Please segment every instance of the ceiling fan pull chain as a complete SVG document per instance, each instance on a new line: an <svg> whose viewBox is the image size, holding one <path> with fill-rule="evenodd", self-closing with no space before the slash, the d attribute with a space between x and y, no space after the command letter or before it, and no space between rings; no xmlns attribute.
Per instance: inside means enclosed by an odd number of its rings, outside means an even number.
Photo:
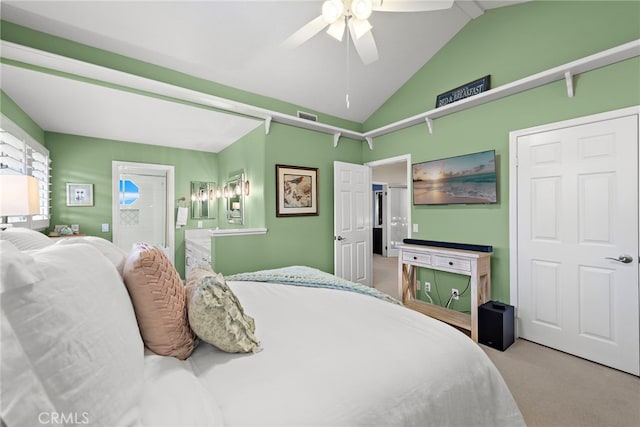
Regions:
<svg viewBox="0 0 640 427"><path fill-rule="evenodd" d="M346 24L346 30L347 38L346 43L347 47L346 70L346 95L345 99L346 103L346 107L348 110L350 105L349 101L349 97L350 75L350 65L349 61L350 53L350 39L349 22L350 16L345 16Z"/></svg>

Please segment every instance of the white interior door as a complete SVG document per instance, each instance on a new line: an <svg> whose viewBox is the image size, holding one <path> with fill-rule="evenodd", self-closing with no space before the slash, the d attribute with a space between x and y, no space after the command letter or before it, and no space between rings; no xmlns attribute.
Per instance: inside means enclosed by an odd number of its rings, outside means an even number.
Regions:
<svg viewBox="0 0 640 427"><path fill-rule="evenodd" d="M334 165L334 274L345 279L371 286L372 270L371 262L372 256L372 248L371 244L372 236L371 213L372 200L371 173L370 168L366 166L336 161Z"/></svg>
<svg viewBox="0 0 640 427"><path fill-rule="evenodd" d="M113 162L112 168L113 190L113 242L119 247L127 251L131 250L132 245L139 242L144 242L163 249L170 260L174 262L174 181L173 166L134 163L126 162Z"/></svg>
<svg viewBox="0 0 640 427"><path fill-rule="evenodd" d="M517 154L517 267L519 335L523 338L637 375L640 374L640 346L638 296L638 115L626 116L519 136L515 147Z"/></svg>

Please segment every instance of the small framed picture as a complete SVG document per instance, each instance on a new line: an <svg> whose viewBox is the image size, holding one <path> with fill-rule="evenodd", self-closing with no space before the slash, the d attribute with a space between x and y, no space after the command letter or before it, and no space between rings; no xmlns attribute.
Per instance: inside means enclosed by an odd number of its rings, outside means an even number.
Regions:
<svg viewBox="0 0 640 427"><path fill-rule="evenodd" d="M66 225L55 225L54 228L54 233L57 235L59 235L62 230L68 228L68 226Z"/></svg>
<svg viewBox="0 0 640 427"><path fill-rule="evenodd" d="M93 195L93 184L67 183L66 186L66 206L94 206Z"/></svg>
<svg viewBox="0 0 640 427"><path fill-rule="evenodd" d="M314 168L280 165L276 165L276 217L316 215L319 215L318 204L318 169Z"/></svg>

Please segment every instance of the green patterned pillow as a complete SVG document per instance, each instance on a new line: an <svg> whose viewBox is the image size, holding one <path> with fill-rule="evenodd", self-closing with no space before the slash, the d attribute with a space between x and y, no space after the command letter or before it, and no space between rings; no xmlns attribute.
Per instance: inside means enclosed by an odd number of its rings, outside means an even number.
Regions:
<svg viewBox="0 0 640 427"><path fill-rule="evenodd" d="M214 273L209 266L194 268L187 279L187 303L188 315L191 328L200 339L226 352L233 353L255 353L260 351L259 343L255 335L255 323L253 318L245 314L240 303L226 283L222 275Z"/></svg>

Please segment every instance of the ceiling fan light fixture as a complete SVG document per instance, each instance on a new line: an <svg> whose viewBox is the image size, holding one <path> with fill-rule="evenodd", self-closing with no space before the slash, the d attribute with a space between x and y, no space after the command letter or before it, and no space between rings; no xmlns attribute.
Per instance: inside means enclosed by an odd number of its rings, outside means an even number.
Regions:
<svg viewBox="0 0 640 427"><path fill-rule="evenodd" d="M332 24L331 24L327 30L327 34L339 41L343 41L342 40L344 33L344 31L346 26L344 16L343 18L338 20Z"/></svg>
<svg viewBox="0 0 640 427"><path fill-rule="evenodd" d="M352 19L354 20L350 20L350 24L352 27L352 34L355 39L359 39L365 34L372 29L372 25L366 20Z"/></svg>
<svg viewBox="0 0 640 427"><path fill-rule="evenodd" d="M356 19L360 20L364 20L368 19L371 15L373 8L372 0L353 0L350 8L353 15Z"/></svg>
<svg viewBox="0 0 640 427"><path fill-rule="evenodd" d="M323 18L328 24L332 24L336 22L339 18L343 16L344 12L344 6L341 0L327 0L323 3L322 10L322 14Z"/></svg>

